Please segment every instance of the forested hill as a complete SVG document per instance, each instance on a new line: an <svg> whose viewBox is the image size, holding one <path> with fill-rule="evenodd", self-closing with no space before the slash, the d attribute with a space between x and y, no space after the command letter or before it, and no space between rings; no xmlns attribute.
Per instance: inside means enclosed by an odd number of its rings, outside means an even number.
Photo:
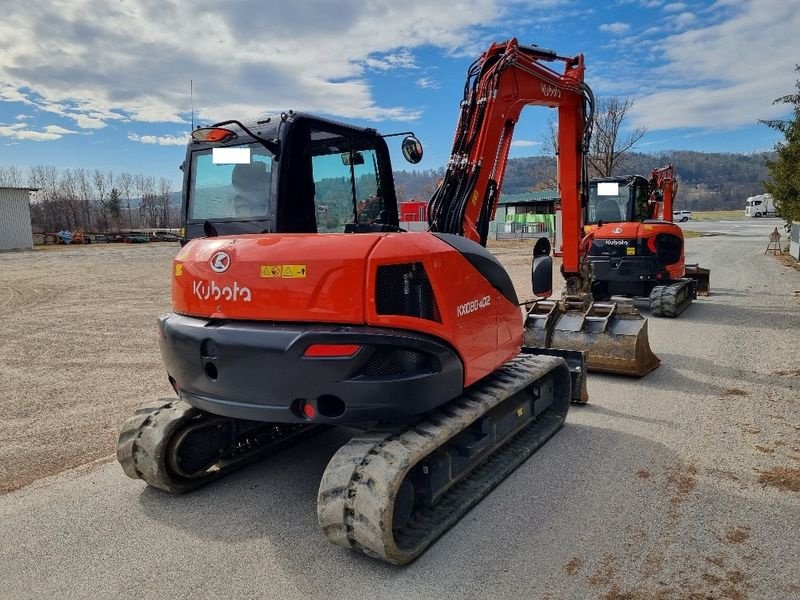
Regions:
<svg viewBox="0 0 800 600"><path fill-rule="evenodd" d="M769 177L764 161L772 153L746 154L709 153L681 150L655 154L633 153L626 156L625 164L614 174L638 174L647 177L652 169L673 163L679 184L676 207L697 210L730 209L744 209L745 198L764 192L762 182ZM516 194L553 187L556 160L552 157L534 156L511 159L508 164L502 190L503 194ZM399 198L428 199L434 190L437 180L445 173L443 169L414 172L402 171L394 173Z"/></svg>

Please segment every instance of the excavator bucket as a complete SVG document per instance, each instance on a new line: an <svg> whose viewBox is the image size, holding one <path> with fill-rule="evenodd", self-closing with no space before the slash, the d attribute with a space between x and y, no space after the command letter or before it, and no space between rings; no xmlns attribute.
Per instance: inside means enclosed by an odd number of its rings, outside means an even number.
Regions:
<svg viewBox="0 0 800 600"><path fill-rule="evenodd" d="M685 265L685 277L693 279L695 282L695 288L697 295L706 296L710 294L710 269L700 267L698 263Z"/></svg>
<svg viewBox="0 0 800 600"><path fill-rule="evenodd" d="M526 318L525 345L531 347L555 348L565 350L579 350L588 352L587 366L588 370L640 377L645 375L657 367L660 361L650 349L646 319L641 316L630 299L613 297L611 302L592 302L583 297L566 297L559 302L541 301L534 303Z"/></svg>

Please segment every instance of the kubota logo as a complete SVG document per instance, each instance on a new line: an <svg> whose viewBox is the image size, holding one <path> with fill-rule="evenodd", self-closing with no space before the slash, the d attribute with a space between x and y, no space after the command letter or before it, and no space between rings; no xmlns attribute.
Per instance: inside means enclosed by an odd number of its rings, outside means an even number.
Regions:
<svg viewBox="0 0 800 600"><path fill-rule="evenodd" d="M615 234L619 234L623 233L623 229L619 227L617 227L612 230L612 232Z"/></svg>
<svg viewBox="0 0 800 600"><path fill-rule="evenodd" d="M220 287L216 282L205 283L201 281L194 281L192 285L192 290L194 295L201 300L207 300L212 299L217 301L222 299L235 302L239 301L248 302L252 302L252 294L250 289L245 286L241 286L235 281L232 285Z"/></svg>
<svg viewBox="0 0 800 600"><path fill-rule="evenodd" d="M210 260L210 265L211 269L215 272L220 273L227 271L230 266L231 262L231 257L225 252L221 251L214 254Z"/></svg>
<svg viewBox="0 0 800 600"><path fill-rule="evenodd" d="M553 85L542 83L541 88L542 92L545 97L549 97L560 98L561 96L561 90L557 87Z"/></svg>

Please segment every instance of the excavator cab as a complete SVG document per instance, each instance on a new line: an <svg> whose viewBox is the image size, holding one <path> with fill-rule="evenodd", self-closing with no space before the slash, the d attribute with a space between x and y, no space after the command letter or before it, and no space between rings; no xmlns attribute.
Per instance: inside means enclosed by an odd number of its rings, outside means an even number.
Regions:
<svg viewBox="0 0 800 600"><path fill-rule="evenodd" d="M653 204L649 201L648 182L644 177L636 175L631 176L591 179L589 185L589 199L584 211L584 225L591 226L599 223L638 222L654 217Z"/></svg>
<svg viewBox="0 0 800 600"><path fill-rule="evenodd" d="M352 126L301 113L287 113L247 124L231 121L196 130L188 147L185 161L182 206L183 242L199 237L261 233L354 233L398 230L397 204L388 149L385 140L373 129ZM403 153L418 162L422 154L422 145L410 135L403 143Z"/></svg>

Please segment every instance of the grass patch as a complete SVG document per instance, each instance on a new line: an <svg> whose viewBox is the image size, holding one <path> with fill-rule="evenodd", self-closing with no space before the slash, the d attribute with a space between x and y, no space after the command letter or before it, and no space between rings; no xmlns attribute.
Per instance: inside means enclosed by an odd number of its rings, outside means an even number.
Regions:
<svg viewBox="0 0 800 600"><path fill-rule="evenodd" d="M707 211L693 211L692 220L704 221L727 220L743 220L749 218L744 215L744 207L740 210L729 210Z"/></svg>

